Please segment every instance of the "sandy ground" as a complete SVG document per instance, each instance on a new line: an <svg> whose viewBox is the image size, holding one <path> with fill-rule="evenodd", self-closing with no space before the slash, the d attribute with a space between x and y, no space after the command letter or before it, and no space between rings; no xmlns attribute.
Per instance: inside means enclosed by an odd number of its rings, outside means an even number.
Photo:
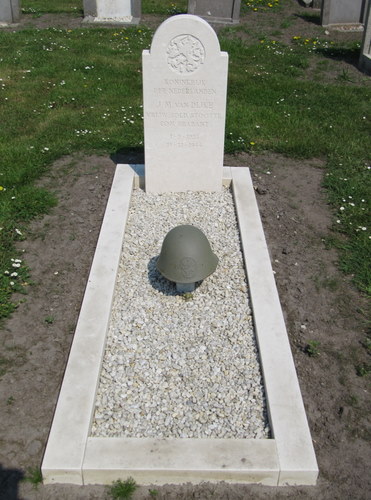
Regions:
<svg viewBox="0 0 371 500"><path fill-rule="evenodd" d="M367 499L371 492L370 472L369 378L357 376L356 366L369 361L363 344L367 329L366 300L352 285L351 278L341 274L336 265L337 255L335 250L326 248L326 240L331 234L332 215L321 185L324 173L322 160L296 161L272 154L254 155L242 154L225 158L224 165L242 165L251 167L258 202L272 260L293 354L321 474L317 486L276 488L248 485L210 484L155 487L158 499ZM32 282L26 300L1 328L0 357L3 374L0 378L0 500L27 499L109 499L105 486L39 485L37 489L22 480L29 467L39 467L41 463L97 239L117 160L124 162L142 162L143 158L126 154L119 157L75 156L58 159L40 183L54 192L60 203L50 214L30 224L27 239L18 245L32 271ZM33 23L39 27L61 23L74 27L82 21L70 18L47 16L42 19L25 19L18 29ZM320 30L319 26L297 16L295 30ZM319 355L311 358L305 350L311 340L319 341ZM133 496L134 500L151 498L149 487L141 486ZM364 78L351 61L339 61L359 79ZM359 37L358 33L337 35ZM298 13L304 10L294 2ZM152 15L147 24L156 23Z"/></svg>

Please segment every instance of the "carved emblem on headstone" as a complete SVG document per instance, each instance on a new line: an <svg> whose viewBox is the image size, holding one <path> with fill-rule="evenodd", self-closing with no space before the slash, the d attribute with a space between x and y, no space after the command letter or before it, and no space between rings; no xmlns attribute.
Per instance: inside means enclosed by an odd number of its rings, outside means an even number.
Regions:
<svg viewBox="0 0 371 500"><path fill-rule="evenodd" d="M195 37L188 34L180 35L172 39L169 44L167 50L168 57L167 61L170 68L180 74L188 73L189 74L197 70L201 64L203 64L205 56L205 49L201 42Z"/></svg>

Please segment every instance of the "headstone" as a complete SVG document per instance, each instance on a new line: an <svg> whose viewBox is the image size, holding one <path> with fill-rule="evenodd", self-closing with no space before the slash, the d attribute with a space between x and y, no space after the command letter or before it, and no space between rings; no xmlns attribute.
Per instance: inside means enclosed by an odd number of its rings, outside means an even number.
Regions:
<svg viewBox="0 0 371 500"><path fill-rule="evenodd" d="M312 8L321 9L323 0L313 0L312 3Z"/></svg>
<svg viewBox="0 0 371 500"><path fill-rule="evenodd" d="M188 0L188 14L197 15L205 19L210 22L219 23L239 23L240 8L241 0Z"/></svg>
<svg viewBox="0 0 371 500"><path fill-rule="evenodd" d="M17 23L20 18L20 7L19 0L0 0L0 24L10 24Z"/></svg>
<svg viewBox="0 0 371 500"><path fill-rule="evenodd" d="M341 24L361 24L364 22L365 10L365 0L323 0L321 15L321 22L322 26L325 26Z"/></svg>
<svg viewBox="0 0 371 500"><path fill-rule="evenodd" d="M361 49L359 65L360 69L366 73L371 74L371 0L368 0L368 2L365 19L363 40L362 42Z"/></svg>
<svg viewBox="0 0 371 500"><path fill-rule="evenodd" d="M153 38L150 50L143 51L144 138L145 146L145 183L147 192L216 191L221 189L222 183L228 64L228 54L220 51L219 42L215 32L206 21L196 16L184 14L169 18L159 26Z"/></svg>
<svg viewBox="0 0 371 500"><path fill-rule="evenodd" d="M141 0L83 0L84 13L85 17L85 21L90 22L121 24L139 24L141 13Z"/></svg>

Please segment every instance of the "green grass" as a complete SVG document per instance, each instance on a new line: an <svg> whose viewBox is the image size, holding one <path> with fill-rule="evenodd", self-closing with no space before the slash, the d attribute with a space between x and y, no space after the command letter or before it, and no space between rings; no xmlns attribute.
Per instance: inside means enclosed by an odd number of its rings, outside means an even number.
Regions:
<svg viewBox="0 0 371 500"><path fill-rule="evenodd" d="M113 499L121 500L130 499L138 487L134 479L131 477L124 481L120 480L115 481L109 489L109 492Z"/></svg>
<svg viewBox="0 0 371 500"><path fill-rule="evenodd" d="M305 347L305 352L311 357L318 357L320 353L320 349L319 351L320 346L320 342L315 340L310 340Z"/></svg>
<svg viewBox="0 0 371 500"><path fill-rule="evenodd" d="M241 0L241 14L259 12L274 11L279 10L284 0Z"/></svg>
<svg viewBox="0 0 371 500"><path fill-rule="evenodd" d="M82 15L83 9L83 0L21 0L21 9L23 14L32 14L36 16L47 13L51 13L55 14L60 13L73 13L77 15Z"/></svg>
<svg viewBox="0 0 371 500"><path fill-rule="evenodd" d="M142 0L142 13L145 14L173 15L184 13L187 13L188 4L188 0L174 0L170 1L166 0Z"/></svg>
<svg viewBox="0 0 371 500"><path fill-rule="evenodd" d="M30 30L0 33L1 68L0 95L0 111L2 118L0 127L0 317L6 316L16 307L8 302L14 289L20 290L27 277L23 265L18 269L19 279L15 280L10 276L15 259L19 258L14 249L14 243L24 238L27 232L27 222L33 218L48 211L56 202L52 194L34 186L34 181L41 177L52 161L63 155L78 151L108 154L124 147L143 147L142 101L140 56L143 48L149 48L152 32L144 28L117 29L103 29L77 30Z"/></svg>
<svg viewBox="0 0 371 500"><path fill-rule="evenodd" d="M43 479L42 474L40 467L29 467L26 474L23 480L30 483L36 488L41 484Z"/></svg>
<svg viewBox="0 0 371 500"><path fill-rule="evenodd" d="M39 16L48 13L54 14L63 13L72 13L81 16L83 13L83 0L22 0L22 14L32 14L35 16ZM142 0L142 14L174 15L187 12L187 0L175 0L171 1L165 0Z"/></svg>
<svg viewBox="0 0 371 500"><path fill-rule="evenodd" d="M371 292L371 276L369 263L371 230L370 226L371 174L370 155L371 117L371 88L366 76L363 85L334 77L332 81L312 80L305 75L311 63L321 61L325 57L337 57L341 54L349 58L356 55L354 44L338 46L327 42L308 43L284 45L277 41L264 39L253 45L247 45L233 37L233 30L227 29L221 39L222 48L229 52L230 58L226 144L226 152L245 151L259 152L268 150L299 159L304 158L319 157L327 159L327 168L324 182L333 211L333 226L339 237L334 238L332 243L340 249L340 266L343 271L352 275L357 286L366 293Z"/></svg>
<svg viewBox="0 0 371 500"><path fill-rule="evenodd" d="M26 291L29 282L27 265L16 252L14 243L27 237L28 221L52 209L56 202L53 195L34 184L58 157L77 152L109 155L123 148L143 148L141 51L149 47L154 32L142 26L119 29L106 28L26 30L0 32L0 111L2 118L0 125L0 318L8 316L17 306L10 301L14 291ZM370 250L370 151L371 89L366 76L363 82L352 82L348 74L338 72L339 77L328 78L324 69L336 58L355 58L358 52L355 44L336 45L327 40L297 38L287 45L257 33L252 42L244 43L238 36L240 27L228 27L220 32L221 46L230 56L225 150L230 153L249 151L253 154L265 151L272 151L298 159L298 169L302 158L321 157L327 160L325 184L333 211L333 224L338 236L331 242L340 248L340 268L352 275L360 290L370 293L371 279L368 265ZM150 10L152 4L169 9L170 2L152 2L148 0L143 3L143 10ZM52 2L55 8L79 7L79 2ZM316 67L316 78L311 78L310 67ZM50 2L39 0L37 6L49 6ZM186 2L173 3L183 7Z"/></svg>

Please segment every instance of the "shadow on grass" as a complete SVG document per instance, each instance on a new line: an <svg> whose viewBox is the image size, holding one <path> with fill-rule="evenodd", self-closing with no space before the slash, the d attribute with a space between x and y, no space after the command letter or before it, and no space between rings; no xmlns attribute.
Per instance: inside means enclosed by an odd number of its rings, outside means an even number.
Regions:
<svg viewBox="0 0 371 500"><path fill-rule="evenodd" d="M129 148L131 147L126 147L120 149L114 153L110 155L110 159L117 164L144 164L144 147L137 147Z"/></svg>
<svg viewBox="0 0 371 500"><path fill-rule="evenodd" d="M329 47L327 48L323 47L319 47L316 52L327 58L337 61L342 61L354 66L354 67L358 68L359 59L360 55L360 48L357 46L347 48L341 47Z"/></svg>
<svg viewBox="0 0 371 500"><path fill-rule="evenodd" d="M19 491L19 484L24 478L24 474L21 470L17 469L4 469L0 463L0 500L20 500Z"/></svg>
<svg viewBox="0 0 371 500"><path fill-rule="evenodd" d="M321 24L321 19L319 15L317 14L295 14L295 16L309 23L311 23L320 26Z"/></svg>

